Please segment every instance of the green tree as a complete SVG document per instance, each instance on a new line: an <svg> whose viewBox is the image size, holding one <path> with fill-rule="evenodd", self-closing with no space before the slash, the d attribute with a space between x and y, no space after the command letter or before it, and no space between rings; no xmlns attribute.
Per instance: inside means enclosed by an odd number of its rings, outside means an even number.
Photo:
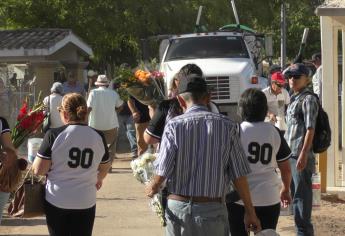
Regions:
<svg viewBox="0 0 345 236"><path fill-rule="evenodd" d="M204 10L201 23L207 26L208 30L213 31L224 25L235 22L231 8L230 1L226 0L1 0L0 5L0 28L8 29L19 28L70 28L93 48L96 62L101 66L107 63L118 64L125 62L135 65L141 54L141 39L158 34L176 34L192 32L194 28L198 7L203 4ZM319 19L314 14L315 7L320 4L322 0L286 0L289 6L287 12L288 31L287 44L287 54L291 59L296 55L304 27L310 27L310 35L307 50L307 55L320 49ZM260 32L269 32L274 34L275 56L279 57L280 23L280 0L269 1L265 0L237 0L236 4L241 24L244 24Z"/></svg>

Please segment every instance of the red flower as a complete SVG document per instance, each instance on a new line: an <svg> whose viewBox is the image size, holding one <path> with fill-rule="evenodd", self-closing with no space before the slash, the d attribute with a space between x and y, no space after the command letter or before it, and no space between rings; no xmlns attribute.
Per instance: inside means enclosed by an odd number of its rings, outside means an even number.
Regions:
<svg viewBox="0 0 345 236"><path fill-rule="evenodd" d="M32 127L32 116L28 116L26 117L20 121L19 125L18 123L19 128L27 130L30 129L31 125Z"/></svg>
<svg viewBox="0 0 345 236"><path fill-rule="evenodd" d="M28 130L31 132L35 130L43 121L44 119L44 115L42 111L38 111L31 113L26 117L22 120L20 121L19 126L21 129Z"/></svg>
<svg viewBox="0 0 345 236"><path fill-rule="evenodd" d="M17 121L19 121L23 119L27 114L27 102L24 101L22 106L19 111L19 113L17 117Z"/></svg>

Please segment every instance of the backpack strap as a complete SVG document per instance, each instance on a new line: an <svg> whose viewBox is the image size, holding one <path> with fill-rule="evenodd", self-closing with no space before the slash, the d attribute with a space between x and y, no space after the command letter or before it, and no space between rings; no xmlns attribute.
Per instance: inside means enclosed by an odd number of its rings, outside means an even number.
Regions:
<svg viewBox="0 0 345 236"><path fill-rule="evenodd" d="M307 95L311 95L315 97L316 97L319 108L320 109L322 107L319 99L318 95L313 92L312 92L308 90L304 92L298 99L298 104L297 106L299 111L302 111L302 104L305 99ZM302 112L299 113L303 121L304 118L302 114Z"/></svg>

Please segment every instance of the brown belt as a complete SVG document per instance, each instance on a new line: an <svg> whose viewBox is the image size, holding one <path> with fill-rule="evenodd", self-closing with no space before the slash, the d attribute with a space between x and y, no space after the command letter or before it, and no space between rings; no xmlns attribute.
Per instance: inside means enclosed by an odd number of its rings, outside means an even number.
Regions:
<svg viewBox="0 0 345 236"><path fill-rule="evenodd" d="M168 199L180 201L189 202L189 201L194 202L202 203L213 202L217 202L221 203L222 202L222 198L219 197L219 198L200 197L185 196L173 194L169 194L171 195L168 195Z"/></svg>

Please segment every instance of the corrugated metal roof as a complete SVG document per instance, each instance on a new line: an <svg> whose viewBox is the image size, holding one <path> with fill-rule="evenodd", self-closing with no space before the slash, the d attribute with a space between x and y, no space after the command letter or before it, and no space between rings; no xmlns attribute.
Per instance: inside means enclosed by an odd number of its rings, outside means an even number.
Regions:
<svg viewBox="0 0 345 236"><path fill-rule="evenodd" d="M0 49L17 49L21 48L28 49L46 49L51 47L55 44L63 39L73 32L69 29L21 29L17 30L0 30Z"/></svg>
<svg viewBox="0 0 345 236"><path fill-rule="evenodd" d="M341 8L345 8L345 1L343 0L326 0L325 3L324 3L319 7L324 7L331 8L329 7Z"/></svg>

